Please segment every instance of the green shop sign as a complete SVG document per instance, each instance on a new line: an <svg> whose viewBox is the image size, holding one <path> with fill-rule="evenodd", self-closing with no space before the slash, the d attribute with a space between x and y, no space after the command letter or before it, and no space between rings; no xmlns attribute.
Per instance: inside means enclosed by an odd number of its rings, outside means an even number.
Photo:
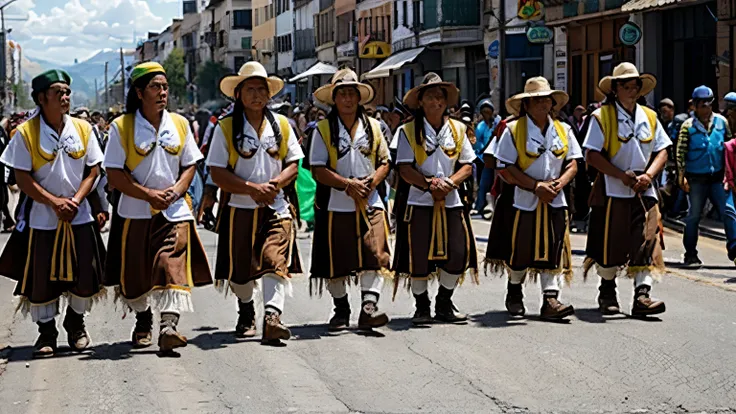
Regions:
<svg viewBox="0 0 736 414"><path fill-rule="evenodd" d="M636 44L641 40L642 34L641 30L635 23L631 22L627 22L619 29L619 38L622 44L628 46L632 46Z"/></svg>
<svg viewBox="0 0 736 414"><path fill-rule="evenodd" d="M529 42L535 44L545 44L551 42L553 38L553 31L549 28L545 26L531 26L527 28L526 35Z"/></svg>

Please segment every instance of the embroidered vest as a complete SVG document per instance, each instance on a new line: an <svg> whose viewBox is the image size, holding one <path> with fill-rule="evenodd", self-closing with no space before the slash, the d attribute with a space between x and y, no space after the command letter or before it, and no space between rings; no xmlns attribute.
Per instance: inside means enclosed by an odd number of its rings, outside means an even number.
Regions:
<svg viewBox="0 0 736 414"><path fill-rule="evenodd" d="M329 120L325 119L317 123L317 128L328 151L329 165L331 169L336 170L338 159L338 149L332 144ZM377 119L368 118L370 123L373 136L373 147L370 152L375 156L371 160L375 168L378 162L378 149L382 139L381 126Z"/></svg>
<svg viewBox="0 0 736 414"><path fill-rule="evenodd" d="M147 155L140 154L135 147L135 120L136 114L125 114L115 119L113 122L117 127L121 139L121 143L126 156L125 166L132 172L143 160ZM183 150L189 130L189 123L185 117L175 113L168 113L174 123L180 139L180 144L177 156L180 156Z"/></svg>
<svg viewBox="0 0 736 414"><path fill-rule="evenodd" d="M618 121L616 104L612 105L603 105L600 110L600 115L594 115L600 123L604 138L604 144L603 149L608 155L609 160L614 157L623 144L619 138L618 133ZM650 127L651 135L644 139L640 139L640 142L645 143L651 142L656 132L657 122L657 113L646 107L640 106L644 111L647 117Z"/></svg>
<svg viewBox="0 0 736 414"><path fill-rule="evenodd" d="M510 123L508 127L514 140L515 145L518 156L517 162L522 171L528 169L541 154L531 153L527 152L527 147L528 117L524 116ZM564 126L557 120L553 120L553 126L562 143L564 147L552 153L559 159L564 159L568 151L569 145L567 132Z"/></svg>
<svg viewBox="0 0 736 414"><path fill-rule="evenodd" d="M227 116L218 121L226 140L229 158L228 161L228 166L233 170L240 156L234 145L234 140L232 120L232 116ZM288 144L291 134L291 129L287 118L277 114L279 127L282 137L279 148L278 159L282 161L286 158L288 151Z"/></svg>
<svg viewBox="0 0 736 414"><path fill-rule="evenodd" d="M425 162L428 157L428 155L422 144L418 143L415 137L415 121L411 121L402 127L408 141L412 148L417 165L421 166ZM447 154L453 159L457 159L462 151L466 132L466 127L463 123L450 118L449 121L455 145L455 150L453 154Z"/></svg>
<svg viewBox="0 0 736 414"><path fill-rule="evenodd" d="M34 172L55 159L55 154L48 154L41 148L40 143L41 134L40 129L41 117L40 112L38 115L18 126L17 129L21 134L32 159L32 172ZM76 159L80 158L86 154L87 145L91 129L91 125L85 121L70 117L71 120L82 142L84 148L81 152L69 155Z"/></svg>

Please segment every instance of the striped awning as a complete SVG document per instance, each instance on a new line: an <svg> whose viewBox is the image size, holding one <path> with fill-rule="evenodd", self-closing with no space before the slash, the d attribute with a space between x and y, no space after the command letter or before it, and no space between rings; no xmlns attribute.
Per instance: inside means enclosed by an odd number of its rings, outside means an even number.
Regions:
<svg viewBox="0 0 736 414"><path fill-rule="evenodd" d="M621 7L621 12L630 12L639 11L651 8L661 7L667 5L679 2L682 0L633 0L628 2Z"/></svg>

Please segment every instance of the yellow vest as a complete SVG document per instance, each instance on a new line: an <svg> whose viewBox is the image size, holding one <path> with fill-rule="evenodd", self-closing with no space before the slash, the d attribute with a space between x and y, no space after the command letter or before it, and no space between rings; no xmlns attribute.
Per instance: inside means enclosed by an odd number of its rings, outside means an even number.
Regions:
<svg viewBox="0 0 736 414"><path fill-rule="evenodd" d="M121 140L121 144L126 156L125 165L131 173L138 166L146 156L138 153L135 148L135 114L125 114L115 119L113 122L117 127ZM174 123L178 132L180 140L179 152L175 155L180 156L183 150L189 130L189 123L187 119L180 115L175 113L168 113Z"/></svg>
<svg viewBox="0 0 736 414"><path fill-rule="evenodd" d="M420 166L425 162L428 157L428 155L423 145L417 142L415 138L415 121L411 121L402 127L408 141L412 148L417 165ZM457 159L462 151L467 128L465 124L450 118L449 121L455 145L455 152L447 155L453 159Z"/></svg>
<svg viewBox="0 0 736 414"><path fill-rule="evenodd" d="M329 120L325 119L318 122L317 127L328 152L329 165L331 169L336 170L338 159L338 149L333 144L331 140L331 135L330 131ZM383 138L381 131L381 126L377 119L369 118L373 135L373 147L370 152L375 156L371 160L375 168L377 163L378 153L378 149Z"/></svg>
<svg viewBox="0 0 736 414"><path fill-rule="evenodd" d="M233 170L240 156L234 146L233 133L232 116L228 116L218 121L218 123L223 133L227 144L229 160L228 161L228 166ZM287 118L281 115L275 114L278 118L282 138L279 149L279 160L283 161L286 157L288 152L288 145L291 135L291 129Z"/></svg>
<svg viewBox="0 0 736 414"><path fill-rule="evenodd" d="M527 145L528 117L524 116L509 124L508 127L514 140L515 145L518 156L517 162L520 168L525 172L541 154L531 154L527 152L526 143ZM563 144L563 148L553 152L557 158L562 159L566 156L569 147L567 131L560 121L554 119L553 125Z"/></svg>
<svg viewBox="0 0 736 414"><path fill-rule="evenodd" d="M601 107L599 116L594 115L599 122L604 136L604 142L603 151L607 153L609 159L613 158L621 147L622 143L618 136L618 126L617 109L615 104L611 105L605 105ZM640 106L645 112L649 122L651 134L648 138L639 140L645 143L651 142L656 132L657 122L657 113L646 107Z"/></svg>
<svg viewBox="0 0 736 414"><path fill-rule="evenodd" d="M40 147L40 130L41 114L38 115L18 126L17 129L21 134L32 159L32 172L34 172L55 159L55 154L48 154ZM82 141L84 150L78 153L70 154L73 158L78 159L85 155L89 136L92 126L86 121L74 118L70 118Z"/></svg>

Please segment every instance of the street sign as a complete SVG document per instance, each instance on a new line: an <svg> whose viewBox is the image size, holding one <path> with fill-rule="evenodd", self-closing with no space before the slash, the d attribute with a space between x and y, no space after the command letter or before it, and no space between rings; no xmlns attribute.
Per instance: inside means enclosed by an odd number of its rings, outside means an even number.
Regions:
<svg viewBox="0 0 736 414"><path fill-rule="evenodd" d="M526 32L527 38L530 43L537 44L545 44L551 42L553 38L553 31L549 28L545 26L529 26Z"/></svg>
<svg viewBox="0 0 736 414"><path fill-rule="evenodd" d="M500 44L499 40L494 40L494 41L490 43L488 50L488 54L490 58L495 59L499 57Z"/></svg>
<svg viewBox="0 0 736 414"><path fill-rule="evenodd" d="M632 46L639 42L642 36L642 32L640 28L634 23L629 21L622 25L619 31L619 39L621 43L628 46Z"/></svg>

